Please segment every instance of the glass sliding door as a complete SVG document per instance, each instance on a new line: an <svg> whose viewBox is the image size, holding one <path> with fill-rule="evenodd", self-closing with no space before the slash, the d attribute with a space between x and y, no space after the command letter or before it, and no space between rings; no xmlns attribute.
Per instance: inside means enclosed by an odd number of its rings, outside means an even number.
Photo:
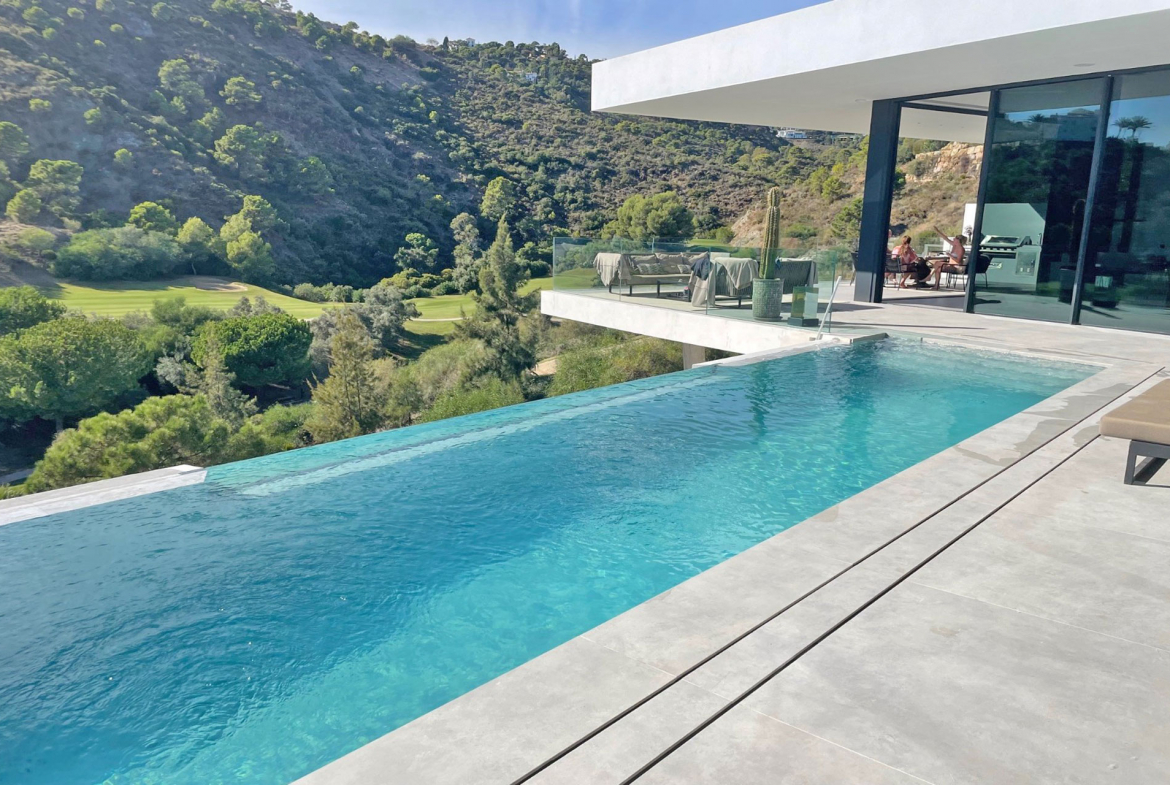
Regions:
<svg viewBox="0 0 1170 785"><path fill-rule="evenodd" d="M979 313L1064 322L1072 319L1072 301L1096 135L1105 81L1089 79L999 90L996 116L990 119L990 149L985 151L986 195L982 213L981 240L974 281L974 310Z"/></svg>
<svg viewBox="0 0 1170 785"><path fill-rule="evenodd" d="M1086 258L1084 291L1080 322L1087 324L1170 334L1170 128L1170 70L1115 77L1109 123Z"/></svg>

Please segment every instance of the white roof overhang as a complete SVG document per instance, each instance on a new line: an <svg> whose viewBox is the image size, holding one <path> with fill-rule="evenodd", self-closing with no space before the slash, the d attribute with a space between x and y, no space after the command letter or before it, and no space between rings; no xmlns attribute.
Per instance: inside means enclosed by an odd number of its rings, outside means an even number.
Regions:
<svg viewBox="0 0 1170 785"><path fill-rule="evenodd" d="M685 119L867 133L872 101L985 88L1005 84L1170 63L1170 0L982 0L960 3L949 0L834 0L777 16L594 64L592 105L598 111ZM982 142L984 122L978 115L905 110L902 136ZM959 102L987 104L985 95L952 99Z"/></svg>

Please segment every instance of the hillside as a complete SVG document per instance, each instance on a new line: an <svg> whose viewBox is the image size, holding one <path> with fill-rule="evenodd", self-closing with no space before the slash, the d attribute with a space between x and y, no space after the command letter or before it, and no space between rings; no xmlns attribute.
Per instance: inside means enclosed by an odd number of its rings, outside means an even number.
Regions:
<svg viewBox="0 0 1170 785"><path fill-rule="evenodd" d="M982 146L957 143L949 144L904 140L899 151L900 186L891 210L891 228L894 234L911 234L918 245L928 236L930 242L936 242L935 226L954 232L961 232L964 204L975 201L982 158ZM819 169L804 178L791 183L785 188L781 209L783 233L791 244L848 242L855 236L864 181L864 159L859 148L844 147L838 155L839 159L830 170ZM757 246L762 242L764 216L762 206L757 204L745 212L733 225L735 243Z"/></svg>
<svg viewBox="0 0 1170 785"><path fill-rule="evenodd" d="M402 37L389 40L363 32L353 22L340 26L280 6L246 0L72 0L4 0L0 5L0 121L16 124L29 144L7 154L9 178L0 170L0 195L6 203L39 159L79 162L83 170L77 195L46 209L33 221L61 236L81 229L122 225L134 204L157 201L182 222L195 215L217 230L251 193L274 205L276 219L263 231L276 265L259 283L336 282L365 287L414 263L406 236L415 232L437 251L424 259L434 272L453 265L451 220L462 211L477 214L488 182L503 176L516 200L510 211L518 247L531 242L528 258L547 257L551 237L560 234L596 234L629 195L675 189L695 216L695 230L703 235L736 222L740 242L755 241L753 208L771 184L784 187L787 233L801 241L843 242L854 235L864 164L865 140L833 143L827 134L790 144L767 129L596 114L589 112L590 61L551 45L451 41L423 45ZM902 200L908 226L955 219L953 199L972 189L973 178L945 166L942 172L909 174ZM921 170L938 146L904 156L903 163ZM222 265L193 272L239 276ZM492 219L479 218L481 234L493 232Z"/></svg>
<svg viewBox="0 0 1170 785"><path fill-rule="evenodd" d="M77 205L42 224L73 229L122 224L133 204L158 201L182 220L197 215L216 229L248 193L261 195L275 206L280 221L269 234L278 263L276 283L342 281L365 286L396 271L395 255L410 232L419 232L439 245L441 267L453 247L449 223L460 211L476 212L487 182L503 174L516 185L519 241L547 244L550 234L596 231L627 196L638 191L677 188L707 230L734 219L769 184L766 174L736 165L738 157L759 147L775 153L787 144L766 130L595 115L588 111L590 62L568 57L558 46L460 43L429 46L362 33L352 24L339 27L268 4L230 0L172 0L153 4L128 0L6 0L0 7L0 119L23 128L31 149L11 162L5 202L38 158L77 161L84 169Z"/></svg>

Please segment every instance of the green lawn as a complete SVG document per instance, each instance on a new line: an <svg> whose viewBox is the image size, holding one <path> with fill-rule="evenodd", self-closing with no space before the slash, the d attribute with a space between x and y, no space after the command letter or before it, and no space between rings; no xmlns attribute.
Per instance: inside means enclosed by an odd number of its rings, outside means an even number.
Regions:
<svg viewBox="0 0 1170 785"><path fill-rule="evenodd" d="M39 287L45 296L63 303L70 308L106 316L119 316L138 311L149 311L154 301L182 295L190 305L201 305L226 310L236 304L240 298L262 296L269 302L298 317L313 318L331 304L312 303L248 284L232 282L227 279L187 276L163 281L137 282L129 281L81 284L61 281L53 285ZM471 294L416 299L412 301L419 310L423 319L458 320L461 308L467 315L474 311L475 303ZM407 330L422 338L422 344L432 344L436 336L447 336L454 330L455 321L412 321L407 322ZM547 277L530 280L522 289L525 293L552 288L552 279Z"/></svg>
<svg viewBox="0 0 1170 785"><path fill-rule="evenodd" d="M474 311L475 305L472 293L459 295L446 295L435 297L417 298L412 301L420 312L420 318L427 319L459 319L461 310L468 316ZM552 277L546 277L529 280L522 288L523 293L552 288ZM440 323L412 323L412 329L425 326L429 327Z"/></svg>
<svg viewBox="0 0 1170 785"><path fill-rule="evenodd" d="M240 298L262 296L269 302L298 317L311 318L320 314L327 305L304 301L252 285L232 282L226 279L187 276L169 280L141 282L125 281L80 284L61 281L54 285L39 287L45 296L58 301L70 308L106 316L120 316L137 311L149 311L155 301L182 295L190 305L203 305L217 309L226 310L236 304Z"/></svg>

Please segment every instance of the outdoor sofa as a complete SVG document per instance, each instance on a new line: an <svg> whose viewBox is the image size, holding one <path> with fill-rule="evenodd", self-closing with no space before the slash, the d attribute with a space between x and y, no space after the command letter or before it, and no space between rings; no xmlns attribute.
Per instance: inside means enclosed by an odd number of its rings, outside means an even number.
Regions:
<svg viewBox="0 0 1170 785"><path fill-rule="evenodd" d="M655 285L657 295L661 294L662 283L684 285L689 282L694 265L708 257L708 253L674 253L660 252L640 254L601 252L594 257L594 267L607 289L611 292L616 284L619 289L626 288L631 296L635 285Z"/></svg>
<svg viewBox="0 0 1170 785"><path fill-rule="evenodd" d="M1124 479L1125 484L1133 484L1135 478L1157 470L1170 456L1170 379L1160 383L1104 416L1100 424L1100 435L1130 440L1130 444ZM1136 464L1139 457L1145 458L1140 467Z"/></svg>

